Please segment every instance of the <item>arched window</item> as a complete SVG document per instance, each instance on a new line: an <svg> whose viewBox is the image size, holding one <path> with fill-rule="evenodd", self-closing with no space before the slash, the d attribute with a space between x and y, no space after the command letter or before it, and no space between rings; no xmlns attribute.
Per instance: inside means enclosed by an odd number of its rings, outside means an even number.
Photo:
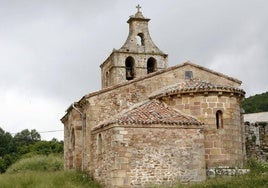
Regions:
<svg viewBox="0 0 268 188"><path fill-rule="evenodd" d="M147 62L147 74L151 73L156 71L156 60L152 57L150 57Z"/></svg>
<svg viewBox="0 0 268 188"><path fill-rule="evenodd" d="M127 57L125 61L126 75L126 80L130 80L134 79L134 66L135 62L133 58L130 56L128 57Z"/></svg>
<svg viewBox="0 0 268 188"><path fill-rule="evenodd" d="M102 136L99 132L97 140L97 146L98 154L102 154L102 143L103 145L102 140Z"/></svg>
<svg viewBox="0 0 268 188"><path fill-rule="evenodd" d="M144 46L144 34L143 33L139 33L136 37L136 44L140 46Z"/></svg>
<svg viewBox="0 0 268 188"><path fill-rule="evenodd" d="M223 122L222 111L220 110L219 109L216 113L216 128L218 129L223 128Z"/></svg>

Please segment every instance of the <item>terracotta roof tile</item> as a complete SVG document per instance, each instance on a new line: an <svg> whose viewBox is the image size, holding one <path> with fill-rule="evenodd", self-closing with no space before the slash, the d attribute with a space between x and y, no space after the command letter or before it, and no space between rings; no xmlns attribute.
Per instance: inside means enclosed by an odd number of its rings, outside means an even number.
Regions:
<svg viewBox="0 0 268 188"><path fill-rule="evenodd" d="M121 124L158 124L179 125L202 125L202 123L193 117L185 115L178 111L174 109L167 106L163 103L157 100L151 100L153 101L148 101L140 105L133 108L128 111L118 115L114 118L110 119L107 121L97 126L94 130L114 123Z"/></svg>
<svg viewBox="0 0 268 188"><path fill-rule="evenodd" d="M190 80L186 80L184 81L168 87L154 93L149 97L152 98L157 98L174 94L185 93L190 92L194 92L213 91L222 91L237 92L242 94L243 96L245 93L242 89L230 86L215 84L209 82L203 81L199 79L192 79Z"/></svg>
<svg viewBox="0 0 268 188"><path fill-rule="evenodd" d="M193 63L189 61L180 64L161 70L155 72L135 79L130 81L121 83L122 84L115 85L102 89L98 91L93 92L83 96L77 103L80 104L88 98L94 96L117 89L124 86L138 82L145 79L151 78L157 75L169 72L170 71L176 70L188 65L193 66L197 68L208 72L227 79L237 83L239 84L243 83L240 80L233 78L218 72L212 70ZM71 109L71 105L66 111L67 113L62 117L62 121L72 108ZM112 54L104 61L104 63L99 66L101 67L110 57L111 59ZM115 53L117 52L113 52L111 53Z"/></svg>

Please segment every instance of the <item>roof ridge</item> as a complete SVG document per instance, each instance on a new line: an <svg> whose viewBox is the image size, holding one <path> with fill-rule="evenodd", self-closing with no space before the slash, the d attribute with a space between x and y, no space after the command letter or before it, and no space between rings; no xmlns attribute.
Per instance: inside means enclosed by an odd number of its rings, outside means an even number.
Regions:
<svg viewBox="0 0 268 188"><path fill-rule="evenodd" d="M162 74L186 65L190 65L212 73L218 75L222 76L228 79L236 82L240 84L242 83L240 80L230 77L226 75L212 70L207 68L200 65L195 64L189 61L187 61L181 64L178 64L174 66L168 67L165 69L160 70L143 76L130 81L121 83L116 85L111 86L97 91L89 93L83 96L79 101L81 101L85 98L86 98L97 95L98 94L110 91L118 88L123 87L126 85L128 85L139 81L142 80L153 77L156 75Z"/></svg>
<svg viewBox="0 0 268 188"><path fill-rule="evenodd" d="M194 117L185 114L180 112L179 110L174 110L176 109L172 108L165 103L155 99L147 101L148 100L125 111L120 112L120 113L113 117L101 123L94 128L92 129L95 130L115 123L122 124L158 124L181 125L196 125L194 126L202 125L202 123Z"/></svg>
<svg viewBox="0 0 268 188"><path fill-rule="evenodd" d="M237 87L214 83L205 80L201 80L200 78L196 78L192 79L184 80L183 81L159 90L152 93L149 97L151 99L167 96L175 94L178 94L182 92L193 92L204 91L223 90L228 91L246 93L243 91L244 90Z"/></svg>
<svg viewBox="0 0 268 188"><path fill-rule="evenodd" d="M196 67L207 71L212 73L226 78L233 81L238 83L240 84L243 82L237 79L227 75L213 70L197 64L190 62L192 61L187 61L183 64L186 65L191 65Z"/></svg>

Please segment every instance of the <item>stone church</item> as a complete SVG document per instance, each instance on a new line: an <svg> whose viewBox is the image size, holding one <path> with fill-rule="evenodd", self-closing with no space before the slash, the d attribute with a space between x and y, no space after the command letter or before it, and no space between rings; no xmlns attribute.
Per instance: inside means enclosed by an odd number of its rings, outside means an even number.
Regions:
<svg viewBox="0 0 268 188"><path fill-rule="evenodd" d="M202 181L206 179L206 170L221 166L234 167L243 165L245 154L243 119L241 112L241 103L246 92L239 88L242 82L239 80L190 62L185 62L176 66L168 67L168 55L160 50L151 39L148 27L149 19L143 16L139 6L137 6L137 12L127 20L129 27L129 34L126 41L120 49L112 51L110 55L101 65L102 89L98 91L84 95L78 102L74 102L67 110L61 120L64 125L64 164L66 169L79 169L87 172L105 187L141 187L158 184L171 185L179 181L184 183Z"/></svg>

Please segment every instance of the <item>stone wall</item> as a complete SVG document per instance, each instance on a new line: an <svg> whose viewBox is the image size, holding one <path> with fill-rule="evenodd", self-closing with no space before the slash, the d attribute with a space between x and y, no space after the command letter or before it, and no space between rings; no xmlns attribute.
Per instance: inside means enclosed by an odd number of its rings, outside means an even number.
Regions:
<svg viewBox="0 0 268 188"><path fill-rule="evenodd" d="M141 12L137 12L134 16L131 16L127 22L129 25L129 34L123 46L118 50L114 49L109 58L105 60L101 66L102 78L102 88L103 88L125 82L126 80L126 66L125 62L128 57L133 57L131 63L134 69L134 78L138 78L143 76L147 74L147 62L149 58L154 58L156 61L156 66L154 71L163 69L167 68L168 62L167 54L165 54L155 45L150 36L148 28L148 23L150 19L144 17Z"/></svg>
<svg viewBox="0 0 268 188"><path fill-rule="evenodd" d="M90 94L84 97L84 99L88 104L84 110L87 114L87 125L91 127L95 126L102 121L109 118L123 110L128 108L134 104L148 99L149 96L154 92L162 89L168 86L184 81L184 75L186 70L190 70L194 72L194 77L202 78L202 76L206 77L205 81L211 82L216 84L229 85L236 87L239 84L235 82L224 77L219 77L219 75L198 68L187 63L186 64L179 66L172 67L165 70L154 73L146 77L127 82L128 83L119 85ZM199 101L196 98L195 101Z"/></svg>
<svg viewBox="0 0 268 188"><path fill-rule="evenodd" d="M128 57L132 57L134 61L134 78L138 78L147 75L147 62L149 58L154 58L156 61L156 67L155 71L161 70L167 68L167 59L168 58L163 55L156 54L152 53L150 54L146 53L141 56L140 54L134 53L127 53L113 52L109 58L105 61L102 67L101 73L102 75L102 88L104 88L115 85L121 83L126 82L126 73L125 62Z"/></svg>
<svg viewBox="0 0 268 188"><path fill-rule="evenodd" d="M207 81L212 83L233 86L235 87L239 85L238 81L228 77L190 63L184 64L168 68L165 70L156 72L141 78L140 78L86 95L77 103L77 107L80 107L80 111L86 113L85 141L84 139L85 147L84 154L85 158L84 169L92 175L95 168L93 143L92 140L92 129L100 123L117 114L137 103L147 100L151 96L153 92L159 91L169 86L185 81L185 71L193 71L193 77L202 79L202 76ZM186 113L197 117L200 121L205 123L205 134L206 162L209 167L216 165L226 165L230 166L235 165L239 162L243 161L241 144L242 146L240 119L240 109L238 97L234 96L229 92L229 96L223 94L219 97L219 93L211 93L206 96L197 94L178 96L169 101L166 100L168 104ZM81 116L74 109L69 108L67 114L61 119L65 126L64 138L65 146L65 151L64 155L66 168L81 168L82 152ZM223 109L224 129L215 129L215 109ZM75 137L75 145L72 150L71 137L72 126L74 127Z"/></svg>
<svg viewBox="0 0 268 188"><path fill-rule="evenodd" d="M69 115L65 120L64 133L64 167L67 169L81 169L82 161L82 122L81 115L75 111L72 111Z"/></svg>
<svg viewBox="0 0 268 188"><path fill-rule="evenodd" d="M266 122L259 122L253 123L245 122L246 136L246 141L247 157L248 159L253 158L258 159L264 161L268 161L268 123Z"/></svg>
<svg viewBox="0 0 268 188"><path fill-rule="evenodd" d="M152 184L161 184L172 185L179 181L184 182L195 182L205 180L206 176L204 154L204 137L200 128L153 125L148 127L143 125L138 125L134 127L127 125L120 127L116 124L107 128L97 130L93 132L93 141L92 145L94 169L93 175L98 180L106 187L141 187ZM102 142L98 142L101 137ZM102 143L102 146L98 145Z"/></svg>
<svg viewBox="0 0 268 188"><path fill-rule="evenodd" d="M130 81L128 83L119 85L90 94L84 97L85 98L79 102L87 104L83 106L83 110L86 114L87 123L86 124L86 134L85 143L87 143L85 147L86 158L85 159L86 167L89 171L91 169L92 161L91 150L90 146L91 140L91 129L93 128L101 122L117 114L135 104L148 99L149 96L154 92L175 84L185 81L184 75L186 70L189 71L193 71L195 77L202 78L203 75L207 81L217 84L236 86L240 84L225 76L217 74L212 71L205 69L203 69L193 64L185 63L185 64L169 68L165 70L154 73L145 77ZM208 161L212 161L212 163L208 166L220 163L225 160L226 162L232 160L232 165L241 159L241 148L239 151L237 146L241 144L240 136L232 136L234 135L239 135L238 127L239 127L240 120L238 120L240 111L236 98L226 98L224 96L218 99L221 100L225 103L226 113L225 113L227 120L226 124L229 125L227 133L224 129L216 132L221 132L222 136L228 135L231 130L235 131L229 136L228 136L219 141L218 136L220 134L214 134L212 131L205 135L212 135L207 137L207 139L215 141L215 145L211 146L214 152L206 156ZM183 109L178 106L174 106L178 109L197 117L201 122L204 121L215 128L214 121L214 111L209 110L206 114L207 107L202 105L214 105L218 95L216 93L216 97L210 96L208 100L213 100L211 101L202 102L199 100L203 97L194 96L188 97L190 99L184 99L193 102L193 106L189 107L189 110ZM235 150L229 151L229 146L235 146ZM224 147L223 149L217 147L223 143ZM202 107L202 111L195 110L195 108L200 108ZM206 145L206 148L210 148L211 143ZM224 108L219 106L220 102L216 108ZM236 139L232 144L232 138ZM231 158L231 156L235 156L235 158ZM207 116L209 113L209 119ZM224 148L227 148L225 152Z"/></svg>
<svg viewBox="0 0 268 188"><path fill-rule="evenodd" d="M244 160L243 145L242 128L243 128L241 119L240 108L240 101L239 97L231 95L228 93L222 93L219 97L218 93L212 93L214 92L205 94L203 93L195 93L194 95L188 94L170 96L162 99L169 105L187 114L193 115L198 119L205 124L204 128L205 142L205 151L206 161L207 167L224 166L241 166ZM222 119L218 129L216 123L216 115L217 111L222 111Z"/></svg>
<svg viewBox="0 0 268 188"><path fill-rule="evenodd" d="M214 71L198 65L187 62L183 64L186 66L181 66L178 71L174 71L173 74L177 77L183 79L185 78L185 71L192 71L193 75L193 79L199 79L205 81L210 82L214 84L224 85L236 87L239 87L241 83L241 81L235 79Z"/></svg>

